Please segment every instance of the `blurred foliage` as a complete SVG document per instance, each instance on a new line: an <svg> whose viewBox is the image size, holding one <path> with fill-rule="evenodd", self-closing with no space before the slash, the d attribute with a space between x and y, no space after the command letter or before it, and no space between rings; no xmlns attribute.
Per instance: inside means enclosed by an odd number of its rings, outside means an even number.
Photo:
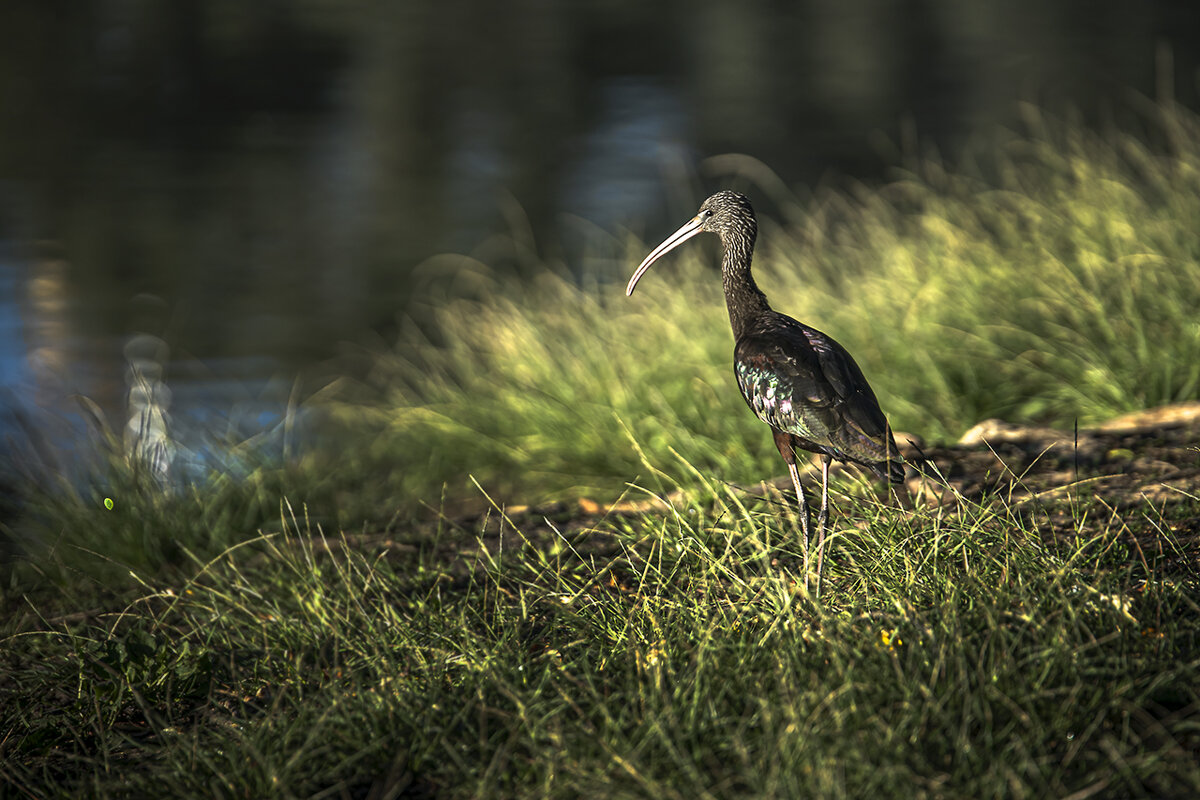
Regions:
<svg viewBox="0 0 1200 800"><path fill-rule="evenodd" d="M794 507L732 489L721 481L755 481L781 470L766 431L743 406L728 368L732 349L716 272L700 246L658 265L632 300L620 288L647 245L626 240L621 273L515 282L465 259L427 294L430 324L409 323L394 351L368 353L369 380L339 383L307 404L331 422L313 449L282 467L234 447L226 470L173 492L126 460L108 432L109 461L87 486L44 487L24 504L26 570L5 575L0 643L0 785L31 796L92 796L787 797L1194 796L1200 789L1196 760L1200 665L1194 574L1169 510L1145 499L1118 510L1073 492L1018 506L998 497L907 510L838 490L837 507L854 525L834 531L822 598L807 592ZM954 171L923 157L891 184L780 204L782 223L764 213L758 276L777 306L832 333L856 355L898 427L947 438L985 415L1065 424L1197 395L1197 119L1164 110L1162 153L1123 136L1096 136L1031 115L1029 135L1010 137L978 163ZM466 521L450 505L466 496L529 499L595 491L612 496L636 476L647 489L674 493L665 514L610 516L572 531L545 520L515 522L499 509ZM366 520L369 529L335 538L324 524ZM424 501L443 514L425 525L409 522ZM1195 521L1194 502L1168 509Z"/></svg>
<svg viewBox="0 0 1200 800"><path fill-rule="evenodd" d="M856 356L896 428L934 439L953 438L986 417L1066 426L1094 423L1121 412L1196 397L1200 378L1200 287L1196 230L1200 225L1200 122L1188 112L1163 109L1157 113L1166 147L1160 152L1127 135L1091 133L1028 110L1028 134L1008 136L960 170L928 157L910 159L895 181L882 187L823 192L804 204L767 185L786 222L763 217L755 275L777 308L835 336ZM635 298L625 299L621 282L650 247L626 242L623 272L575 280L551 273L519 285L469 261L445 281L461 293L430 298L433 336L411 324L392 353L380 353L369 381L331 406L348 429L371 432L355 457L390 469L399 495L428 498L468 490L467 474L504 496L534 501L566 492L614 493L646 468L672 470L677 457L731 481L755 481L781 470L766 430L744 407L731 374L731 341L718 277L704 247L681 250L653 268Z"/></svg>
<svg viewBox="0 0 1200 800"><path fill-rule="evenodd" d="M346 369L368 377L339 380L304 405L319 434L284 465L257 452L253 443L229 446L224 468L170 492L125 459L109 433L111 457L84 486L50 484L34 487L8 535L40 576L66 587L79 585L76 564L102 583L144 566L185 565L281 524L281 496L326 529L393 526L416 517L480 510L477 485L507 503L535 503L584 495L613 500L631 483L657 490L712 474L731 483L753 483L783 472L768 431L744 406L731 373L732 343L712 247L691 245L656 265L633 298L624 297L624 280L650 246L629 238L596 244L620 254L602 273L574 279L550 270L522 283L469 258L443 257L428 268L420 323L410 319L393 348L361 353ZM946 441L985 417L1060 425L1094 423L1119 412L1197 397L1200 374L1200 280L1196 280L1200 215L1200 121L1184 111L1161 109L1157 120L1165 147L1155 151L1130 136L1091 133L1029 112L1029 134L1009 136L958 170L927 157L915 158L885 187L821 192L803 204L764 177L756 196L773 199L781 214L764 213L755 274L776 307L833 335L856 356L897 430ZM735 162L731 180L744 182L752 164Z"/></svg>

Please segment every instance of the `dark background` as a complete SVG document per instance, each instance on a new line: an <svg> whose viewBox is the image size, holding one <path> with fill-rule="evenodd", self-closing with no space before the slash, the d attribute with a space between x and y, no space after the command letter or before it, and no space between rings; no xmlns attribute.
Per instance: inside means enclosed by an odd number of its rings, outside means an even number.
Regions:
<svg viewBox="0 0 1200 800"><path fill-rule="evenodd" d="M637 0L524 0L500 5L476 0L389 2L182 0L14 1L0 6L0 378L6 430L72 415L71 392L87 394L122 425L131 334L150 333L152 357L165 364L179 430L231 420L249 432L276 419L297 372L334 357L344 342L388 341L398 319L419 305L438 253L467 252L497 270L528 272L543 262L624 282L632 266L609 255L625 229L654 242L679 224L706 192L731 177L704 159L727 152L746 153L793 191L821 182L885 181L901 150L935 150L948 159L1001 126L1017 127L1022 100L1102 126L1137 127L1149 104L1167 98L1195 108L1200 17L1194 2L995 0L843 0L643 3Z"/></svg>

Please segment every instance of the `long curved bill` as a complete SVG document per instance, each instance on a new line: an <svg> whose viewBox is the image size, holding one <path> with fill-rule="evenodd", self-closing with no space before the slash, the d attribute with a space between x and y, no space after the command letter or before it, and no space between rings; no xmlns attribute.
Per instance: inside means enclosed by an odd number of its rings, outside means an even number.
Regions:
<svg viewBox="0 0 1200 800"><path fill-rule="evenodd" d="M627 296L631 296L639 280L652 264L668 252L684 242L702 232L700 215L691 219L659 245L643 260L629 281L626 291Z"/></svg>

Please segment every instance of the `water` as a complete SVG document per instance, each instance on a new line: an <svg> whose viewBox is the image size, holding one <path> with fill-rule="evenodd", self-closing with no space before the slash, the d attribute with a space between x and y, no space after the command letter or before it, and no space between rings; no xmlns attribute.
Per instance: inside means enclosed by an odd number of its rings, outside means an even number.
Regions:
<svg viewBox="0 0 1200 800"><path fill-rule="evenodd" d="M706 2L651 8L639 3L530 0L499 14L484 2L334 3L317 0L248 4L183 0L163 4L100 0L75 4L9 3L0 12L0 285L0 459L70 472L93 424L75 396L86 396L130 447L187 474L223 460L215 441L263 435L282 453L281 425L291 400L336 372L344 342L387 340L437 266L427 260L442 252L474 252L498 270L530 270L515 241L574 270L605 269L622 285L630 266L586 258L597 236L629 228L656 240L729 175L705 173L707 156L746 152L794 187L840 174L869 181L884 178L891 158L879 140L899 141L906 128L950 156L973 137L1015 122L1017 100L1078 109L1092 122L1135 117L1138 93L1195 104L1200 15L1189 3L1126 0L1094 3L822 0L792 6Z"/></svg>

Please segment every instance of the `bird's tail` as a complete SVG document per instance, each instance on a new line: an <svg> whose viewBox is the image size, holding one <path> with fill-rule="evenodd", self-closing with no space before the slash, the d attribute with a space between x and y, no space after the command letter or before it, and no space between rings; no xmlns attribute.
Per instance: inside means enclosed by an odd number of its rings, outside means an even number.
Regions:
<svg viewBox="0 0 1200 800"><path fill-rule="evenodd" d="M878 478L895 484L902 483L905 478L904 460L898 453L888 459L876 462L860 462L874 473Z"/></svg>
<svg viewBox="0 0 1200 800"><path fill-rule="evenodd" d="M885 459L871 466L880 478L896 484L904 482L905 476L904 459L900 454L894 440L890 424L885 427L886 455Z"/></svg>

